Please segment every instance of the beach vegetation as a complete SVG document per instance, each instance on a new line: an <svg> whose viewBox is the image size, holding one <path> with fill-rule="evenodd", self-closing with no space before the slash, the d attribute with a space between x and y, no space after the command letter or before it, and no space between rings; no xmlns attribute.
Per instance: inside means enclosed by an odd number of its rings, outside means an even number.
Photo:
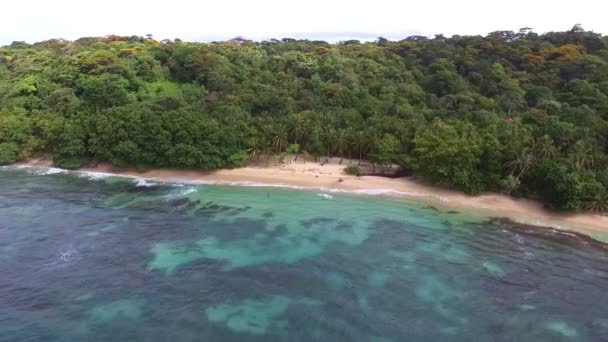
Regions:
<svg viewBox="0 0 608 342"><path fill-rule="evenodd" d="M361 172L359 165L351 164L344 168L344 172L348 175L360 176Z"/></svg>
<svg viewBox="0 0 608 342"><path fill-rule="evenodd" d="M142 37L90 37L74 41L54 40L32 44L16 43L1 48L0 69L0 163L10 163L36 155L52 156L58 166L77 169L91 159L119 166L213 169L235 167L262 158L284 163L286 156L307 155L318 161L328 161L331 157L365 160L378 167L402 166L427 182L476 194L490 190L542 199L552 209L574 211L581 210L604 211L608 182L608 37L579 28L567 31L539 34L529 30L493 32L485 36L407 37L396 42L383 38L373 42L349 41L333 44L291 39L264 41L189 43L177 39L158 42Z"/></svg>

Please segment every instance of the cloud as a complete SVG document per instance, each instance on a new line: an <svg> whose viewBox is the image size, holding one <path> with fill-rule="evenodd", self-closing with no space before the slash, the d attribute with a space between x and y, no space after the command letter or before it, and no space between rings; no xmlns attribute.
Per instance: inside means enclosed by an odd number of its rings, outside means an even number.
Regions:
<svg viewBox="0 0 608 342"><path fill-rule="evenodd" d="M570 29L575 24L580 23L586 29L608 34L608 22L602 16L608 8L602 1L579 0L574 7L571 1L560 0L546 1L514 0L508 1L478 0L442 1L334 0L281 1L277 0L228 0L220 1L162 0L108 0L101 2L70 0L22 0L3 3L1 8L3 28L0 32L0 44L7 44L15 40L33 42L53 38L76 39L85 36L101 36L110 34L129 35L144 35L150 33L159 39L181 38L185 40L210 41L242 36L253 39L293 37L333 41L351 39L372 40L379 36L397 39L415 34L420 35L486 34L498 30L516 30L522 27L532 27L538 32Z"/></svg>

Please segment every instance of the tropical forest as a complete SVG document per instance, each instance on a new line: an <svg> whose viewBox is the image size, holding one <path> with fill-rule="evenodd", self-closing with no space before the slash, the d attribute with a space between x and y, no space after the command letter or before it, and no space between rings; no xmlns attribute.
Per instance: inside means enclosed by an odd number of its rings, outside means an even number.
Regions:
<svg viewBox="0 0 608 342"><path fill-rule="evenodd" d="M121 36L87 37L72 41L56 39L30 44L18 41L0 48L0 164L10 164L36 156L48 156L61 168L78 168L91 161L104 161L120 167L150 168L155 167L208 170L238 167L262 156L281 161L286 154L319 160L330 156L382 165L398 165L425 182L474 194L492 191L541 200L548 208L561 211L608 211L608 38L575 25L570 31L539 34L530 29L494 32L484 36L411 36L397 42L380 37L371 43L351 40L334 43L286 38L255 42L243 38L207 43L184 42L179 39L158 41L151 36Z"/></svg>

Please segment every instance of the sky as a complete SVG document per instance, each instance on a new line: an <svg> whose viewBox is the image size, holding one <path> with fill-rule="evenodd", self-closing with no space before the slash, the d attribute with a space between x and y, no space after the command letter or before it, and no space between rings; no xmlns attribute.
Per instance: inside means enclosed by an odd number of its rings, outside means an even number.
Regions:
<svg viewBox="0 0 608 342"><path fill-rule="evenodd" d="M516 30L529 26L539 33L568 30L576 24L582 24L583 28L608 35L608 1L602 0L417 0L365 0L311 0L301 1L279 0L217 0L213 1L175 0L94 0L3 0L0 6L0 46L15 41L36 42L53 38L76 39L87 36L124 35L152 35L157 40L178 38L189 41L208 41L229 39L238 36L256 40L287 37L325 40L332 42L349 39L372 40L380 36L396 40L412 35L482 35L499 30Z"/></svg>

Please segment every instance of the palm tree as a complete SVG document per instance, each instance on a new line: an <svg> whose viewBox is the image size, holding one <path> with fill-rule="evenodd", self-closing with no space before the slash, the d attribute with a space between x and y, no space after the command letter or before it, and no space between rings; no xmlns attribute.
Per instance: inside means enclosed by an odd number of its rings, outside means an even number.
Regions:
<svg viewBox="0 0 608 342"><path fill-rule="evenodd" d="M276 152L280 153L284 150L288 143L288 136L286 128L283 126L279 126L272 140L272 145Z"/></svg>
<svg viewBox="0 0 608 342"><path fill-rule="evenodd" d="M297 114L292 116L289 125L289 130L290 136L293 140L295 144L299 143L301 138L306 136L307 130L306 123L303 117Z"/></svg>
<svg viewBox="0 0 608 342"><path fill-rule="evenodd" d="M599 195L599 194L595 196L584 201L584 209L591 212L608 212L608 196L604 195Z"/></svg>
<svg viewBox="0 0 608 342"><path fill-rule="evenodd" d="M332 128L328 129L327 129L322 132L321 139L327 150L327 163L329 160L330 156L333 144L334 144L336 133L335 135L335 130Z"/></svg>
<svg viewBox="0 0 608 342"><path fill-rule="evenodd" d="M296 114L291 117L289 124L289 133L295 144L299 144L301 138L305 138L308 134L307 129L306 122L302 116ZM298 157L297 153L295 155L295 161Z"/></svg>
<svg viewBox="0 0 608 342"><path fill-rule="evenodd" d="M353 142L354 142L355 132L353 128L352 127L348 127L345 131L347 144L346 149L349 159L349 164L353 163L352 162Z"/></svg>
<svg viewBox="0 0 608 342"><path fill-rule="evenodd" d="M516 152L515 156L508 162L507 162L505 166L509 170L510 174L514 176L518 179L520 178L528 172L534 163L534 156L530 152L528 148L523 148Z"/></svg>
<svg viewBox="0 0 608 342"><path fill-rule="evenodd" d="M353 140L352 144L354 149L358 152L359 156L359 166L361 163L363 154L366 153L369 146L369 140L367 135L365 131L357 131L353 136Z"/></svg>
<svg viewBox="0 0 608 342"><path fill-rule="evenodd" d="M578 140L575 144L570 155L571 162L574 167L579 171L584 170L588 170L592 168L595 164L595 157L596 153L594 144L590 143L589 141L583 140Z"/></svg>
<svg viewBox="0 0 608 342"><path fill-rule="evenodd" d="M558 149L554 146L553 141L548 135L544 135L544 136L538 139L533 147L536 158L541 159L550 159L556 157L558 154Z"/></svg>
<svg viewBox="0 0 608 342"><path fill-rule="evenodd" d="M342 163L343 159L344 152L348 149L349 143L347 135L347 131L343 129L342 129L337 132L335 140L335 145L336 149L340 156L340 164Z"/></svg>
<svg viewBox="0 0 608 342"><path fill-rule="evenodd" d="M368 145L368 156L371 154L376 153L381 140L381 138L379 134L376 130L370 129L365 132L365 133L367 137ZM373 166L374 170L376 168L376 164L374 161Z"/></svg>
<svg viewBox="0 0 608 342"><path fill-rule="evenodd" d="M251 161L254 157L258 161L261 154L263 154L266 150L268 146L266 139L262 136L256 136L252 139L252 143L251 146L248 151L249 151L249 158Z"/></svg>

